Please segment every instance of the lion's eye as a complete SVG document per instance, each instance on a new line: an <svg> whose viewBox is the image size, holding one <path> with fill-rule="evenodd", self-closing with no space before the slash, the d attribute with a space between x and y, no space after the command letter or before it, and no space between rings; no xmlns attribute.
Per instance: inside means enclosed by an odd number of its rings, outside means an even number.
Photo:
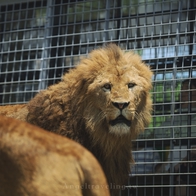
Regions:
<svg viewBox="0 0 196 196"><path fill-rule="evenodd" d="M104 90L108 90L107 91L111 90L111 84L108 83L103 86Z"/></svg>
<svg viewBox="0 0 196 196"><path fill-rule="evenodd" d="M128 88L132 88L137 84L133 83L130 83L132 82L128 83Z"/></svg>

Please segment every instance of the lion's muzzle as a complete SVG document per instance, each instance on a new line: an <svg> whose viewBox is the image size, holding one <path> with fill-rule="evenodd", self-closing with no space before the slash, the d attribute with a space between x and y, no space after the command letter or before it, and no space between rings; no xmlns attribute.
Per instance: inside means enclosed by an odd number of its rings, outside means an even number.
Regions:
<svg viewBox="0 0 196 196"><path fill-rule="evenodd" d="M109 122L111 126L114 126L118 124L123 123L130 127L131 125L131 121L127 120L123 115L119 115L116 119L112 120Z"/></svg>

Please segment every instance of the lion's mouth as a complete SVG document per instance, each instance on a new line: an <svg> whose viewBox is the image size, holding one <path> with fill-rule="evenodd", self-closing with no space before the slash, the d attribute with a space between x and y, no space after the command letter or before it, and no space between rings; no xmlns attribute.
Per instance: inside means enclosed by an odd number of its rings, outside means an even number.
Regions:
<svg viewBox="0 0 196 196"><path fill-rule="evenodd" d="M119 115L116 119L110 121L110 125L113 126L117 125L115 124L123 123L130 127L131 125L131 121L127 120L123 115Z"/></svg>

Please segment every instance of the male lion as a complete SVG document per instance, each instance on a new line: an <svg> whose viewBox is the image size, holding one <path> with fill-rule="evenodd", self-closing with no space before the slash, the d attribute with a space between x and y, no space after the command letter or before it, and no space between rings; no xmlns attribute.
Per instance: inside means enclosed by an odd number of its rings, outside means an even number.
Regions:
<svg viewBox="0 0 196 196"><path fill-rule="evenodd" d="M109 44L90 53L88 57L82 60L76 68L71 70L65 75L60 83L53 85L37 94L26 106L13 106L16 114L18 115L7 113L7 115L24 120L48 130L68 137L78 142L91 151L100 162L105 173L113 195L118 194L120 186L126 183L130 169L130 162L133 162L131 151L131 141L148 126L151 116L151 112L152 104L150 94L152 73L147 65L143 63L138 55L131 52L123 52L119 47L114 44ZM17 117L21 110L21 117Z"/></svg>
<svg viewBox="0 0 196 196"><path fill-rule="evenodd" d="M99 164L92 154L79 144L71 140L53 133L49 133L39 128L17 120L1 116L0 117L0 196L58 196L83 196L81 195L90 196L109 196L109 191L104 174Z"/></svg>

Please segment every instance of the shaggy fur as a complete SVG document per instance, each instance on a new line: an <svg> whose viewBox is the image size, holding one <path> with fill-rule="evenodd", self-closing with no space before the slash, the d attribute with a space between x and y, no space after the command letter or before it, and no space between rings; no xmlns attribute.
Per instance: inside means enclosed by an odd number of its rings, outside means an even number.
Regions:
<svg viewBox="0 0 196 196"><path fill-rule="evenodd" d="M1 116L0 117L0 196L62 196L66 195L71 196L109 196L109 191L104 174L99 164L92 154L77 143L71 140L53 133L49 133L39 128L17 120Z"/></svg>
<svg viewBox="0 0 196 196"><path fill-rule="evenodd" d="M152 104L150 96L151 82L152 73L149 68L143 63L138 55L131 52L124 52L114 44L110 44L102 48L92 51L87 58L83 59L78 66L65 75L60 83L53 85L37 94L27 105L28 109L27 121L48 130L68 137L78 142L88 149L94 154L101 164L105 173L109 184L112 188L111 192L114 196L118 194L117 186L126 184L130 170L130 164L133 160L131 152L131 141L148 126L151 116L151 112Z"/></svg>

